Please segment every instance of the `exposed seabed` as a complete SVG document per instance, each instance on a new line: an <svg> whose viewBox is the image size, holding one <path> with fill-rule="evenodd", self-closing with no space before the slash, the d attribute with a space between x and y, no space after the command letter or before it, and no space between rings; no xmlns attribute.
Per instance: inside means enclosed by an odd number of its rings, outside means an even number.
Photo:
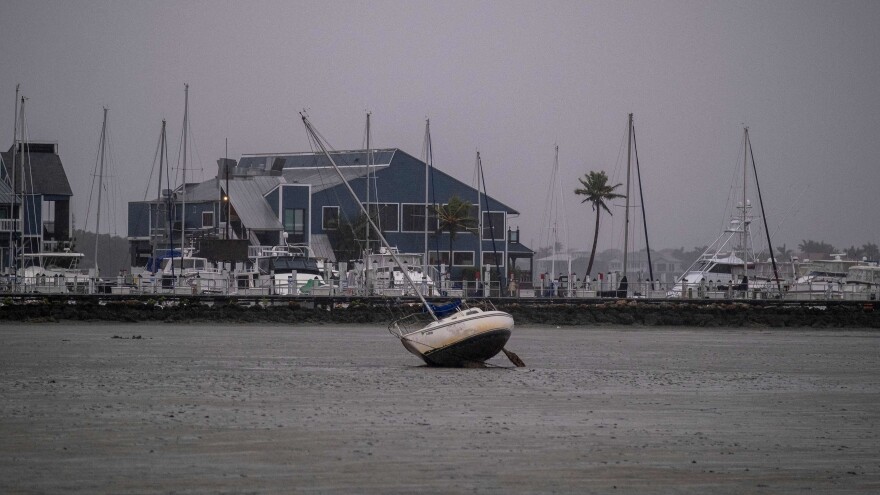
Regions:
<svg viewBox="0 0 880 495"><path fill-rule="evenodd" d="M880 333L864 330L816 330L518 327L507 345L525 360L527 368L514 368L499 354L488 369L426 368L380 326L341 326L100 324L7 324L0 326L0 486L2 493L577 493L875 493L880 492L880 352Z"/></svg>

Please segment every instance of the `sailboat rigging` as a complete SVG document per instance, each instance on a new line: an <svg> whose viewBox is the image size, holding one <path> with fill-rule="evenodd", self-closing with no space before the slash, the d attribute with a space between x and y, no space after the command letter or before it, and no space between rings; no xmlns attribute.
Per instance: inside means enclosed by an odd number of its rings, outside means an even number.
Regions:
<svg viewBox="0 0 880 495"><path fill-rule="evenodd" d="M667 297L680 297L689 296L689 287L697 287L700 297L707 297L712 290L745 293L752 288L765 289L769 287L756 284L754 273L752 279L749 278L750 269L757 269L757 258L752 243L750 226L752 222L751 204L747 197L748 173L748 159L752 159L752 169L754 174L768 246L771 245L763 202L757 175L757 170L749 137L749 128L744 126L743 141L743 151L742 198L735 207L740 213L732 215L727 228L722 233L677 280L671 291L667 293ZM773 251L770 249L776 288L781 295L782 289ZM742 279L738 281L738 273L741 269Z"/></svg>
<svg viewBox="0 0 880 495"><path fill-rule="evenodd" d="M653 290L653 266L651 258L651 253L648 235L647 222L637 145L633 114L629 112L627 124L627 154L626 177L624 241L622 275L619 285L614 295L618 297L628 297L631 292L636 296L646 295L639 289L630 291L629 276L629 269L630 233L632 229L630 218L631 202L633 183L632 173L633 159L635 157L636 179L638 188L643 230L646 245L648 272L648 280L647 291ZM642 273L639 269L639 287L641 287Z"/></svg>
<svg viewBox="0 0 880 495"><path fill-rule="evenodd" d="M94 258L95 262L94 273L94 278L100 278L99 249L101 211L101 209L105 161L107 146L107 132L108 108L103 108L103 121L100 141L99 158L99 167L98 174L96 178L98 191L97 197L96 214L96 222L95 241Z"/></svg>
<svg viewBox="0 0 880 495"><path fill-rule="evenodd" d="M632 134L633 148L635 155L636 168L639 191L639 197L641 206L646 248L649 273L649 283L648 290L650 291L654 289L654 280L653 267L647 225L647 221L640 169L640 165L634 124L630 117L630 125Z"/></svg>
<svg viewBox="0 0 880 495"><path fill-rule="evenodd" d="M492 217L492 213L489 208L488 195L486 188L485 176L482 164L480 152L478 151L476 156L478 179L477 177L478 186L477 190L478 194L478 214L480 218L478 232L479 260L478 266L482 269L483 261L484 258L482 249L483 231L484 227L483 222L484 212L488 222L488 227L491 238L494 263L495 279L501 283L501 277L498 260L498 253L495 238L495 230ZM506 291L506 284L500 285L501 295ZM481 209L483 204L485 205L485 210ZM483 286L488 288L488 285Z"/></svg>
<svg viewBox="0 0 880 495"><path fill-rule="evenodd" d="M389 331L398 338L406 349L423 360L426 364L436 366L465 366L475 363L482 363L502 351L511 334L514 324L512 316L494 308L485 311L479 308L461 308L461 301L442 307L436 307L428 303L419 288L413 281L382 233L373 222L364 205L357 201L357 196L307 117L301 112L302 121L310 137L319 147L375 231L377 237L403 272L405 282L420 299L424 311L395 320L389 326ZM432 321L424 326L419 316L428 313ZM505 352L514 363L521 362L513 353Z"/></svg>

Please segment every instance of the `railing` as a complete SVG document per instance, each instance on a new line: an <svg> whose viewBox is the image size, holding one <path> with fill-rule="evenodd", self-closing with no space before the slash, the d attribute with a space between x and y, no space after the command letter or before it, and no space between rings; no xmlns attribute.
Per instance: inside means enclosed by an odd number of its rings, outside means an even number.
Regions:
<svg viewBox="0 0 880 495"><path fill-rule="evenodd" d="M414 297L412 290L375 280L371 291L361 286L349 286L334 279L331 284L320 281L314 284L298 284L292 281L277 280L249 273L221 278L180 277L173 278L148 275L111 277L107 279L94 279L85 274L61 276L39 276L25 278L0 274L0 293L92 294L195 295L203 294L253 296L304 296L361 297L368 296L391 297ZM870 286L835 285L831 291L826 284L806 285L795 288L783 287L782 298L776 288L740 290L727 287L721 290L708 286L687 286L684 290L672 291L674 284L631 283L626 291L619 291L610 284L596 283L589 287L561 287L553 291L549 288L519 289L501 294L501 284L497 282L483 283L470 281L446 284L429 291L428 297L458 298L476 300L494 298L573 300L594 299L658 299L689 301L783 300L788 301L880 301L880 285Z"/></svg>
<svg viewBox="0 0 880 495"><path fill-rule="evenodd" d="M0 232L18 232L20 229L20 219L0 219Z"/></svg>

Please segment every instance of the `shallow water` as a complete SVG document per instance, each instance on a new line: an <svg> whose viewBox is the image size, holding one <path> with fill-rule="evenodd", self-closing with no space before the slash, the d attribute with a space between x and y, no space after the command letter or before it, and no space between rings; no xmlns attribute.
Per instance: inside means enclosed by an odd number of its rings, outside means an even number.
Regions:
<svg viewBox="0 0 880 495"><path fill-rule="evenodd" d="M402 493L423 492L533 493L538 492L711 493L834 491L873 492L880 490L880 456L875 452L880 430L880 333L863 330L832 331L728 329L564 328L517 328L508 345L528 366L512 369L502 354L487 369L437 369L425 367L381 327L334 326L302 327L268 325L0 325L0 492L202 492Z"/></svg>

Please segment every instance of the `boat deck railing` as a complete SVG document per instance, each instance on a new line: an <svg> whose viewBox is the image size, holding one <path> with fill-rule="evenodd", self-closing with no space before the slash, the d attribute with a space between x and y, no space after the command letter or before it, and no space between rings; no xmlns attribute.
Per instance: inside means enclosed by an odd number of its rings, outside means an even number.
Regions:
<svg viewBox="0 0 880 495"><path fill-rule="evenodd" d="M433 320L427 312L416 312L395 320L388 325L389 332L399 338L403 338L407 335L417 332L433 321Z"/></svg>

